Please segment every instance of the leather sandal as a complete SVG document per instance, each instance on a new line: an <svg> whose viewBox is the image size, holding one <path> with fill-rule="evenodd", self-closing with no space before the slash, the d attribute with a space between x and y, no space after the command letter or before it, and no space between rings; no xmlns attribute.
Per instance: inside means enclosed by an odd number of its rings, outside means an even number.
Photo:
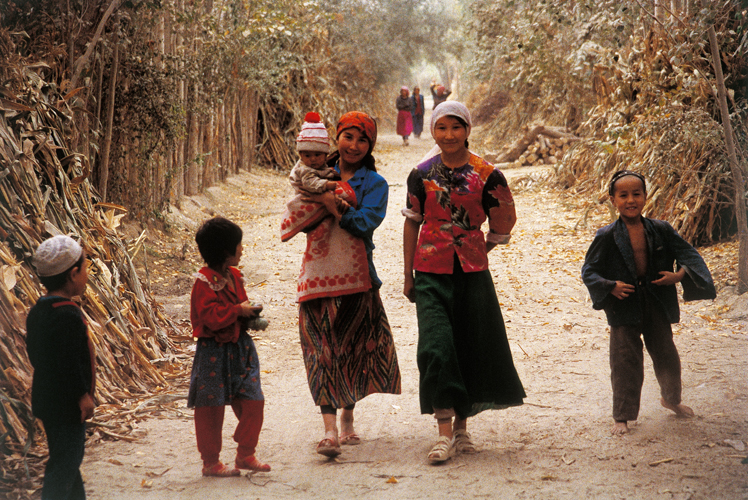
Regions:
<svg viewBox="0 0 748 500"><path fill-rule="evenodd" d="M340 445L359 445L361 442L361 438L354 432L349 434L343 435L340 436Z"/></svg>
<svg viewBox="0 0 748 500"><path fill-rule="evenodd" d="M233 477L241 475L241 471L235 468L231 468L220 462L220 461L210 466L204 466L202 470L202 475L208 477Z"/></svg>
<svg viewBox="0 0 748 500"><path fill-rule="evenodd" d="M338 439L334 440L331 438L325 438L320 441L316 449L316 453L332 458L336 457L342 453Z"/></svg>
<svg viewBox="0 0 748 500"><path fill-rule="evenodd" d="M435 464L444 462L450 459L454 453L453 440L446 436L440 436L428 455L428 459L431 464Z"/></svg>
<svg viewBox="0 0 748 500"><path fill-rule="evenodd" d="M454 448L457 453L471 454L476 452L476 449L470 434L467 430L463 429L455 429L453 435L454 433Z"/></svg>
<svg viewBox="0 0 748 500"><path fill-rule="evenodd" d="M271 470L271 466L267 464L261 462L253 455L245 457L241 457L237 456L235 461L235 465L237 469L245 469L260 472L268 472Z"/></svg>

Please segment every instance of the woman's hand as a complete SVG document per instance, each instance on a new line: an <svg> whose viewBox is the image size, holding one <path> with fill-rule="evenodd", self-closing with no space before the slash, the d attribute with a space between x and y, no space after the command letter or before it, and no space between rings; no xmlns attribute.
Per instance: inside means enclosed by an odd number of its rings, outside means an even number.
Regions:
<svg viewBox="0 0 748 500"><path fill-rule="evenodd" d="M408 299L411 303L415 302L415 293L414 278L412 274L405 274L403 293Z"/></svg>

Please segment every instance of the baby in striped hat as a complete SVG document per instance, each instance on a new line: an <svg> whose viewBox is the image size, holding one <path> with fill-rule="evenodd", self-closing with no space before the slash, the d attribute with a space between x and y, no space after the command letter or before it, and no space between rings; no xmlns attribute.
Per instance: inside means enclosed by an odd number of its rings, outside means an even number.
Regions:
<svg viewBox="0 0 748 500"><path fill-rule="evenodd" d="M327 131L318 113L310 112L305 115L301 131L297 138L297 148L300 158L292 170L290 176L290 182L297 191L301 190L313 193L321 193L325 191L336 189L337 184L333 179L339 179L337 172L326 164L329 147L329 139Z"/></svg>

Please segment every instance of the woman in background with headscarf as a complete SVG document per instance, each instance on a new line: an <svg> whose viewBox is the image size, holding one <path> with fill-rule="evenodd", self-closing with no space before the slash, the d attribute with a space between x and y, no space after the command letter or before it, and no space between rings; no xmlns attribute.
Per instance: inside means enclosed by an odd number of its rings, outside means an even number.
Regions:
<svg viewBox="0 0 748 500"><path fill-rule="evenodd" d="M412 170L408 178L404 233L404 293L409 300L416 303L419 332L417 359L420 375L419 389L421 413L434 414L438 424L439 438L427 456L430 463L447 461L455 452L472 453L476 448L467 429L467 419L486 409L500 409L523 404L524 390L514 366L501 311L488 265L487 252L497 245L508 243L516 218L513 199L502 172L467 149L472 120L467 108L459 102L451 101L438 105L431 117L431 131L439 150ZM489 233L485 239L480 227L488 217Z"/></svg>
<svg viewBox="0 0 748 500"><path fill-rule="evenodd" d="M408 138L413 129L411 114L412 101L409 97L409 90L407 86L403 86L400 91L400 95L396 99L396 107L398 111L397 120L396 133L403 137L403 145L407 147L409 143Z"/></svg>
<svg viewBox="0 0 748 500"><path fill-rule="evenodd" d="M430 87L432 95L433 101L433 105L432 109L434 109L441 103L446 101L451 94L451 90L447 90L442 84L437 85L434 81Z"/></svg>
<svg viewBox="0 0 748 500"><path fill-rule="evenodd" d="M425 110L424 101L424 97L420 92L420 87L415 85L411 99L411 111L413 126L413 133L416 138L419 138L423 130L424 114Z"/></svg>
<svg viewBox="0 0 748 500"><path fill-rule="evenodd" d="M401 379L392 332L378 291L382 283L378 277L372 260L373 232L385 218L389 186L385 179L377 173L372 153L377 139L377 123L366 113L353 111L342 116L337 125L338 150L328 158L328 164L340 174L340 183L352 194L353 201L343 202L331 191L309 196L305 200L322 203L332 216L309 231L298 288L300 337L309 386L316 405L320 406L326 434L317 446L316 452L331 458L341 454L341 445L357 445L361 440L353 428L355 402L372 393L400 394ZM341 238L350 240L348 245L335 245ZM336 414L342 408L339 433Z"/></svg>

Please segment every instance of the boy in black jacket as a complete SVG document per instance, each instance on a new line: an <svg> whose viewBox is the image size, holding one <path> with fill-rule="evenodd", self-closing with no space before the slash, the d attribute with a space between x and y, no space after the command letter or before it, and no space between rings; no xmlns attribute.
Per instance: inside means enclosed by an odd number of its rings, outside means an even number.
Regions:
<svg viewBox="0 0 748 500"><path fill-rule="evenodd" d="M710 272L698 252L680 236L667 222L643 217L642 212L646 199L646 184L642 175L624 169L614 174L609 186L609 195L620 216L617 221L599 230L587 253L582 270L582 278L589 291L595 309L605 311L611 331L610 348L611 379L613 391L613 435L628 433L627 421L637 420L644 374L642 339L653 362L656 377L661 389L661 404L683 418L693 416L693 410L681 403L681 366L670 324L679 322L679 308L675 284L681 281L684 291L684 300L713 299L716 293ZM673 262L677 263L677 271L673 272Z"/></svg>
<svg viewBox="0 0 748 500"><path fill-rule="evenodd" d="M88 336L86 323L81 311L72 298L84 292L88 276L87 261L80 245L67 236L56 236L43 242L34 254L33 262L40 280L48 291L30 311L27 318L27 351L34 370L32 386L32 410L34 415L42 420L48 441L49 459L46 467L42 495L42 500L55 499L76 500L85 499L85 492L79 468L83 460L85 440L85 420L93 416L95 404L93 399L95 380L94 350Z"/></svg>

